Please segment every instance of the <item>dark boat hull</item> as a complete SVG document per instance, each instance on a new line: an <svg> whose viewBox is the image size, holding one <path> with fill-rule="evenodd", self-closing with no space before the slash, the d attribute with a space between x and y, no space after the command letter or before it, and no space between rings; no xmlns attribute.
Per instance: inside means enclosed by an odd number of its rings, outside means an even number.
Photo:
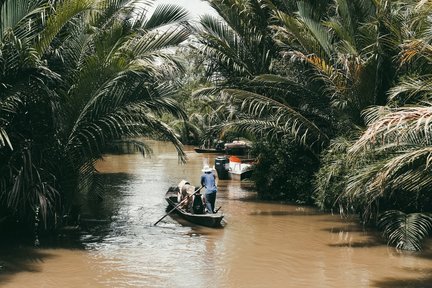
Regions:
<svg viewBox="0 0 432 288"><path fill-rule="evenodd" d="M183 218L188 221L192 223L208 227L222 227L221 222L224 216L218 213L214 214L193 214L186 211L180 208L176 208L176 212ZM165 198L169 205L171 210L173 208L178 204L177 197L177 192L174 191L174 187L168 190L165 196Z"/></svg>
<svg viewBox="0 0 432 288"><path fill-rule="evenodd" d="M198 153L220 153L222 154L226 151L224 150L208 148L194 148L195 152Z"/></svg>

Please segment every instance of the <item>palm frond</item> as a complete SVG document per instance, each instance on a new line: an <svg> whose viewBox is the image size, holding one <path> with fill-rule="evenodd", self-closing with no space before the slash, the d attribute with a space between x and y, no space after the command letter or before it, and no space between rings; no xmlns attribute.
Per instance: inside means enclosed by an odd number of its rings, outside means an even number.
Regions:
<svg viewBox="0 0 432 288"><path fill-rule="evenodd" d="M6 0L0 4L0 40L2 40L8 30L10 30L21 39L32 39L37 36L40 28L40 23L45 21L45 12L49 7L46 3L46 1L40 0Z"/></svg>
<svg viewBox="0 0 432 288"><path fill-rule="evenodd" d="M331 32L327 30L319 23L312 19L311 14L312 8L305 2L298 2L299 15L306 26L318 42L328 58L331 58L333 53L332 42L332 38L333 36Z"/></svg>
<svg viewBox="0 0 432 288"><path fill-rule="evenodd" d="M190 34L188 30L179 28L174 28L166 31L162 34L156 31L147 33L144 38L140 35L126 43L124 48L128 53L132 53L132 55L136 55L136 58L143 60L145 60L141 58L149 57L152 55L157 55L155 52L161 52L160 50L175 47L183 42L187 39ZM161 53L159 55L163 55L168 58L168 53L163 54ZM124 53L125 51L120 50L119 53Z"/></svg>
<svg viewBox="0 0 432 288"><path fill-rule="evenodd" d="M198 52L214 60L219 65L221 70L228 73L230 72L241 75L245 73L250 76L254 68L246 61L247 51L245 45L241 36L235 33L228 25L213 17L208 16L201 18L201 23L204 30L199 32L200 42L204 45L196 48Z"/></svg>
<svg viewBox="0 0 432 288"><path fill-rule="evenodd" d="M220 93L221 88L215 87L205 87L203 88L195 90L192 94L192 97L202 97L216 95Z"/></svg>
<svg viewBox="0 0 432 288"><path fill-rule="evenodd" d="M309 95L313 95L317 97L316 93L315 92L310 90L306 87L298 82L283 76L274 74L260 74L262 75L258 75L252 79L251 83L256 83L269 84L267 87L277 86L290 87L290 90L298 91L302 91L308 94Z"/></svg>
<svg viewBox="0 0 432 288"><path fill-rule="evenodd" d="M272 30L276 31L275 38L276 41L283 50L288 51L292 49L306 53L313 50L319 45L317 41L310 33L306 33L307 29L304 22L300 21L298 18L289 15L278 10L274 11L276 18L281 22L281 26L272 26Z"/></svg>
<svg viewBox="0 0 432 288"><path fill-rule="evenodd" d="M94 0L72 0L62 2L59 7L55 7L57 12L49 17L43 30L40 36L40 39L36 45L36 49L39 54L43 54L49 46L53 39L58 34L65 24L69 21L74 17L90 8L94 2Z"/></svg>
<svg viewBox="0 0 432 288"><path fill-rule="evenodd" d="M87 11L84 16L85 22L92 26L97 27L103 30L107 29L119 21L123 22L124 25L130 25L130 21L134 18L134 11L139 7L147 7L148 4L147 1L133 0L102 0L100 1L94 1L94 3L91 10Z"/></svg>
<svg viewBox="0 0 432 288"><path fill-rule="evenodd" d="M184 22L184 21L188 20L188 11L183 8L179 6L173 5L158 5L155 10L147 21L143 21L142 28L149 30L153 30L160 27L171 24Z"/></svg>
<svg viewBox="0 0 432 288"><path fill-rule="evenodd" d="M405 78L396 86L392 87L389 91L389 100L394 101L398 100L403 103L411 103L421 101L426 101L432 99L432 83L430 80L431 76L429 75L418 77L409 77Z"/></svg>
<svg viewBox="0 0 432 288"><path fill-rule="evenodd" d="M268 26L271 22L271 15L267 5L259 1L254 0L246 1L233 1L210 1L210 5L217 11L220 16L219 18L208 16L204 16L200 18L201 27L196 29L198 40L201 45L197 45L196 50L212 60L211 68L216 69L218 73L230 79L237 76L241 77L244 76L248 77L257 74L268 73L271 61L275 55L276 48L273 42Z"/></svg>
<svg viewBox="0 0 432 288"><path fill-rule="evenodd" d="M387 239L388 243L395 246L399 249L418 251L422 249L422 240L427 237L432 230L432 218L429 214L417 213L406 214L400 211L395 210L391 210L385 212L379 216L378 225L383 231L383 236Z"/></svg>
<svg viewBox="0 0 432 288"><path fill-rule="evenodd" d="M2 148L6 146L6 145L11 149L13 149L12 145L10 141L7 133L5 129L1 127L0 128L0 148Z"/></svg>
<svg viewBox="0 0 432 288"><path fill-rule="evenodd" d="M296 110L285 104L268 97L248 91L233 89L224 89L222 93L230 97L231 101L236 102L240 102L241 106L241 110L245 112L250 120L241 120L233 122L243 130L248 130L251 132L259 132L253 126L254 122L259 127L266 127L266 129L275 129L273 134L269 130L265 134L277 136L281 137L283 131L295 138L300 143L313 150L318 151L329 141L328 136L314 123ZM241 119L238 115L236 118ZM250 118L256 118L253 120Z"/></svg>
<svg viewBox="0 0 432 288"><path fill-rule="evenodd" d="M0 191L4 195L0 195L0 197L6 203L8 207L16 211L20 211L18 213L23 220L29 209L33 210L39 207L43 219L46 220L49 213L54 210L59 193L54 187L55 179L54 175L47 173L43 168L35 166L37 163L33 161L32 152L30 147L20 153L19 151L14 153L16 164L10 167L8 175L13 177L13 184L9 191Z"/></svg>
<svg viewBox="0 0 432 288"><path fill-rule="evenodd" d="M416 133L423 136L426 142L424 143L431 143L429 138L430 124L432 120L432 106L418 106L416 107L408 107L391 109L387 107L374 107L365 111L365 118L369 126L365 132L349 151L352 153L356 153L373 145L384 145L388 143L403 143L411 138L412 140L412 133Z"/></svg>

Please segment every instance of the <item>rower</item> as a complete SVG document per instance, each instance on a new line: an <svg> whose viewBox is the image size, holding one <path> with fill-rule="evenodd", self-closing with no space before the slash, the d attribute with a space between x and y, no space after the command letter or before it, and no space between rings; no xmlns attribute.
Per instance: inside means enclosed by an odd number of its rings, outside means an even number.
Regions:
<svg viewBox="0 0 432 288"><path fill-rule="evenodd" d="M190 185L190 183L186 180L182 180L178 185L179 191L177 196L178 204L186 198L189 198L182 204L181 208L187 209L190 205L191 200L190 197L195 191L195 187Z"/></svg>

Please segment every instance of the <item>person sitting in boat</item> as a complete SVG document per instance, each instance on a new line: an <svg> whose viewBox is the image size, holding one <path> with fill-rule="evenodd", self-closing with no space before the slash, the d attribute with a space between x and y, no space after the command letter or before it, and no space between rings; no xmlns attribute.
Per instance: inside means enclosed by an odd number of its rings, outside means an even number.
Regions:
<svg viewBox="0 0 432 288"><path fill-rule="evenodd" d="M200 190L199 190L193 194L191 203L192 207L191 206L190 211L194 214L205 214L205 200L204 195L200 193Z"/></svg>
<svg viewBox="0 0 432 288"><path fill-rule="evenodd" d="M184 201L180 208L186 209L187 210L190 206L191 201L191 197L190 196L194 194L195 190L195 187L191 185L190 184L187 180L183 180L178 184L179 192L177 196L178 203Z"/></svg>
<svg viewBox="0 0 432 288"><path fill-rule="evenodd" d="M217 151L221 151L224 150L225 144L223 141L219 140L216 145L215 148Z"/></svg>
<svg viewBox="0 0 432 288"><path fill-rule="evenodd" d="M206 164L202 170L202 172L204 172L201 177L201 185L206 188L205 195L205 203L207 210L208 213L216 213L214 209L215 209L216 194L217 192L216 177L214 173L213 174L213 169L211 168L207 165Z"/></svg>

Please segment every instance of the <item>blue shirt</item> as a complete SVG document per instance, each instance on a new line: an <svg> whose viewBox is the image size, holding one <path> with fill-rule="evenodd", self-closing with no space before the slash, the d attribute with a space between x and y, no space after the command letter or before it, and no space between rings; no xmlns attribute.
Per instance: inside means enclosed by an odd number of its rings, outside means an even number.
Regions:
<svg viewBox="0 0 432 288"><path fill-rule="evenodd" d="M215 181L215 175L212 173L204 173L201 177L201 185L205 187L206 189L207 194L216 193L217 191L217 189Z"/></svg>

